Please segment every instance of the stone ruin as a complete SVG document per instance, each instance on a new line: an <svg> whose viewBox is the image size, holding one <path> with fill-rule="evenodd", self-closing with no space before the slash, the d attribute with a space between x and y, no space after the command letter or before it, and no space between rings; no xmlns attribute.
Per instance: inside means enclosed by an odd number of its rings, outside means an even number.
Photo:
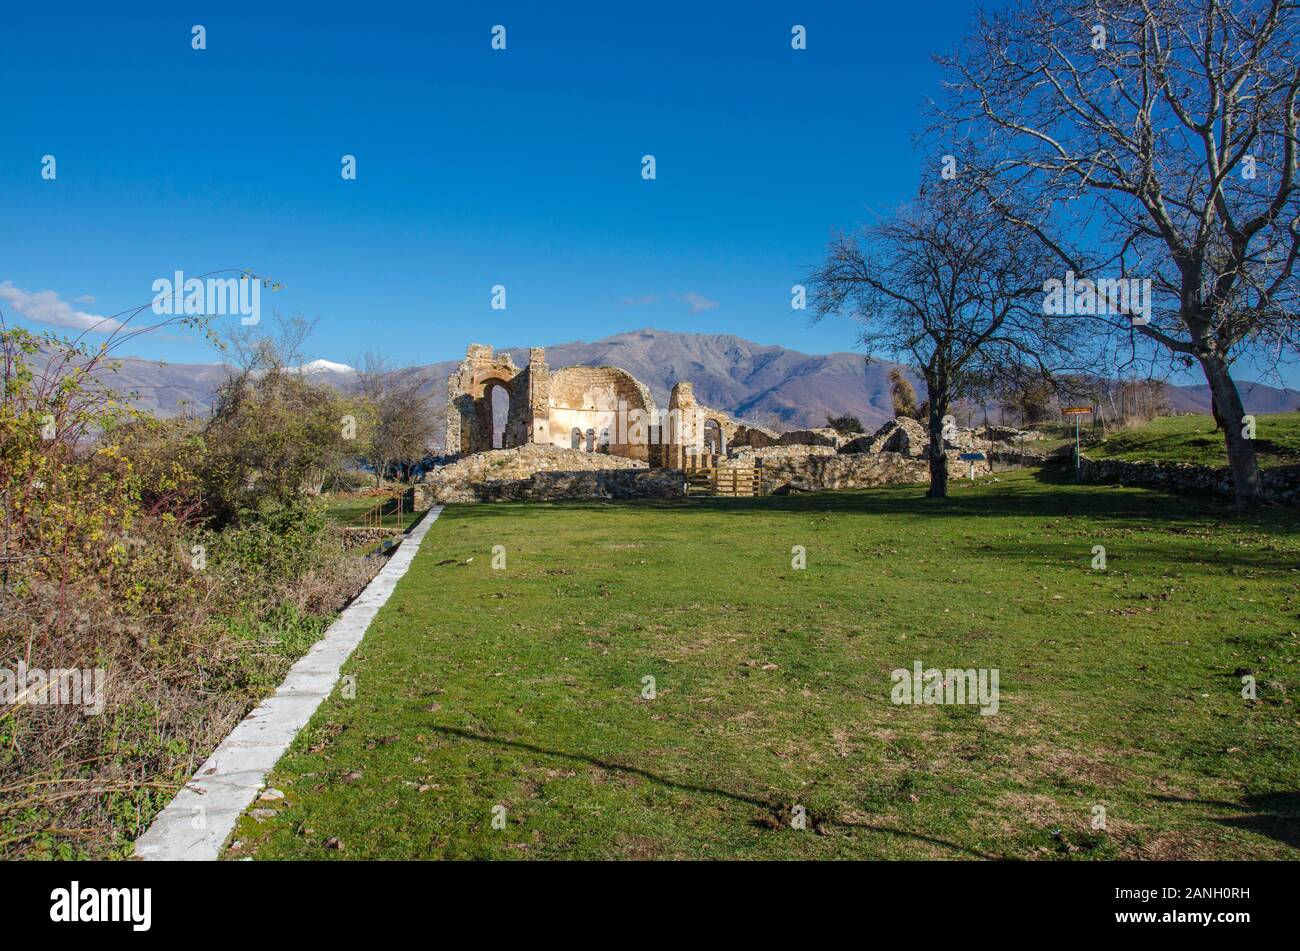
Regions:
<svg viewBox="0 0 1300 951"><path fill-rule="evenodd" d="M615 367L571 366L553 370L547 366L543 348L531 348L527 366L518 368L508 354L495 355L489 346L473 344L449 381L445 453L454 457L500 449L514 449L534 444L621 457L659 467L681 467L683 456L693 447L699 451L722 454L738 433L775 442L777 433L744 424L695 400L692 384L681 381L672 388L667 411L661 414L648 388L626 371ZM499 387L509 400L505 423L499 435L494 429L493 393Z"/></svg>
<svg viewBox="0 0 1300 951"><path fill-rule="evenodd" d="M494 354L492 347L473 343L448 382L446 453L452 459L428 472L418 491L427 503L514 499L675 497L684 493L682 470L695 463L726 467L763 466L767 484L781 490L853 487L928 480L928 433L918 421L901 417L888 421L873 434L844 435L832 429L805 429L782 433L744 422L697 402L691 382L681 381L672 388L667 409L660 411L647 387L621 368L577 366L549 369L543 348L531 348L527 365L518 368L508 354ZM976 468L986 473L996 455L1011 463L1024 441L1039 435L990 426L987 430L958 429L945 444L954 476L967 472L967 463L957 459L961 450L980 449L989 457ZM504 425L496 432L492 400L498 387L507 399Z"/></svg>

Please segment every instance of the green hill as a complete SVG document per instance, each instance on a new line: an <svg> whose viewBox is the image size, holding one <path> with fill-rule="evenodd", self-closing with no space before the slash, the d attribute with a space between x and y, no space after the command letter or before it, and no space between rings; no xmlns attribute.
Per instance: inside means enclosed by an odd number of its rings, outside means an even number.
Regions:
<svg viewBox="0 0 1300 951"><path fill-rule="evenodd" d="M1146 425L1115 433L1105 439L1084 445L1084 455L1097 459L1111 458L1132 461L1164 461L1226 467L1227 461L1223 433L1215 430L1213 418L1201 414L1159 418ZM1261 468L1300 464L1300 412L1256 416L1255 444Z"/></svg>

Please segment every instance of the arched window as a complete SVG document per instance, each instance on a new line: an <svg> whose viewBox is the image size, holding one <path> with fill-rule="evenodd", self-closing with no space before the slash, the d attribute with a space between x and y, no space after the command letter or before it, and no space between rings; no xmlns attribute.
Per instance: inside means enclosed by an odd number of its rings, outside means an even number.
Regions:
<svg viewBox="0 0 1300 951"><path fill-rule="evenodd" d="M610 431L607 427L600 430L597 447L599 452L608 453L611 442Z"/></svg>
<svg viewBox="0 0 1300 951"><path fill-rule="evenodd" d="M586 433L586 450L589 452L595 452L595 446L596 434L594 429L589 428Z"/></svg>
<svg viewBox="0 0 1300 951"><path fill-rule="evenodd" d="M582 432L580 428L574 427L571 433L571 449L579 450L582 448L583 436Z"/></svg>
<svg viewBox="0 0 1300 951"><path fill-rule="evenodd" d="M707 419L704 424L703 440L705 452L721 454L724 450L723 434L719 423L712 419Z"/></svg>
<svg viewBox="0 0 1300 951"><path fill-rule="evenodd" d="M499 383L489 383L486 389L487 400L491 415L490 446L494 449L505 448L505 432L509 414L510 394L507 388Z"/></svg>

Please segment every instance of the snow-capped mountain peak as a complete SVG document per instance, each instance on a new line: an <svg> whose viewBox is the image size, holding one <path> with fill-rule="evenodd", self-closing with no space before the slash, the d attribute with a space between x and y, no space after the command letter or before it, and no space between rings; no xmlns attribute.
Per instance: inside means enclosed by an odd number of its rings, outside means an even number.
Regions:
<svg viewBox="0 0 1300 951"><path fill-rule="evenodd" d="M354 368L347 365L333 362L323 359L318 359L296 368L301 372L309 374L314 373L331 373L352 374L356 372Z"/></svg>

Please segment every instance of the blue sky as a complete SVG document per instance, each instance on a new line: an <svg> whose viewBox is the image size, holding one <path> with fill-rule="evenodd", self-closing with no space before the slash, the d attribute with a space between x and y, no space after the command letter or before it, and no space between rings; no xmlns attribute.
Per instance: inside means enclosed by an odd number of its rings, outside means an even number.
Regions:
<svg viewBox="0 0 1300 951"><path fill-rule="evenodd" d="M831 228L857 225L909 198L918 181L920 104L939 82L929 52L958 42L974 8L962 0L915 5L866 3L600 4L301 4L189 4L172 1L106 14L74 2L46 16L15 3L0 17L5 43L0 72L6 106L0 148L0 283L12 282L6 319L38 327L16 314L11 295L49 290L74 311L108 315L151 300L153 281L178 269L192 275L226 266L249 267L287 285L262 305L321 318L309 355L347 362L365 350L383 350L405 364L457 357L471 341L511 346L593 339L640 327L735 334L810 352L853 349L854 327L846 320L813 327L789 306L790 288L820 257ZM206 343L171 334L133 344L136 354L175 360L212 360ZM808 50L791 50L793 24L807 27ZM657 180L641 180L641 156L656 155ZM343 154L357 156L357 180L340 178ZM507 310L489 307L493 284L507 287ZM507 27L507 50L489 48L494 24ZM190 49L193 24L206 26L207 50ZM41 180L41 160L56 156L57 180Z"/></svg>
<svg viewBox="0 0 1300 951"><path fill-rule="evenodd" d="M471 3L440 10L429 4L192 4L169 2L126 4L124 13L72 2L52 16L13 6L0 17L0 83L6 106L0 141L0 301L9 322L49 330L28 315L110 315L150 301L158 278L245 267L286 285L261 307L320 318L306 355L349 363L371 349L408 365L458 357L471 341L503 347L591 340L642 327L743 336L812 353L856 349L854 324L834 319L815 326L790 307L790 287L820 260L831 229L856 227L910 199L933 151L915 148L925 98L938 93L940 74L929 54L958 45L974 17L974 0L933 0L925 5L809 2L601 4ZM168 331L131 342L132 354L178 361L211 361L217 356L201 337ZM807 27L807 50L790 48L794 24ZM356 156L357 179L339 175L344 154ZM655 155L657 179L640 176L644 154ZM493 285L506 287L506 310L491 308ZM58 161L55 181L40 176L46 154ZM205 27L207 49L192 49L193 25ZM506 50L490 47L496 24L506 27Z"/></svg>

